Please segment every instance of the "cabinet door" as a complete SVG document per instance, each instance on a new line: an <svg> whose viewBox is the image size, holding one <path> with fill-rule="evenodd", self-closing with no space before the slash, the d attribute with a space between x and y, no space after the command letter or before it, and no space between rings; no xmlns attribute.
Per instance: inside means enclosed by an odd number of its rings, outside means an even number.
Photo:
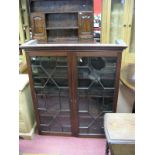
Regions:
<svg viewBox="0 0 155 155"><path fill-rule="evenodd" d="M101 39L102 43L115 43L115 41L119 39L123 39L125 42L124 33L125 32L127 25L127 19L128 21L127 14L128 13L127 6L128 8L127 3L128 0L104 0L102 3L103 8L102 13L102 22Z"/></svg>
<svg viewBox="0 0 155 155"><path fill-rule="evenodd" d="M89 56L79 56L77 59L77 91L78 116L79 126L79 135L102 136L104 135L103 117L105 112L114 112L115 102L114 94L115 94L116 75L117 57L108 57L103 56L99 57Z"/></svg>
<svg viewBox="0 0 155 155"><path fill-rule="evenodd" d="M41 13L32 13L31 16L32 33L33 40L34 39L36 39L43 42L46 42L47 40L45 25L45 14Z"/></svg>
<svg viewBox="0 0 155 155"><path fill-rule="evenodd" d="M130 17L128 21L127 37L127 41L128 47L125 51L123 57L125 58L123 59L124 65L132 64L130 63L134 64L135 62L135 5L133 0L132 1L131 0L129 4L130 6L129 10L130 14L129 17L130 15Z"/></svg>
<svg viewBox="0 0 155 155"><path fill-rule="evenodd" d="M135 29L134 18L135 20L134 5L135 1L133 0L104 0L102 3L103 8L102 15L102 21L101 40L102 43L115 43L116 40L122 40L127 44L128 48L123 52L122 63L122 67L127 64L132 63L134 63L135 57L134 51L135 49L135 35L134 33Z"/></svg>
<svg viewBox="0 0 155 155"><path fill-rule="evenodd" d="M93 14L91 13L83 12L79 12L78 17L79 31L79 38L82 39L89 39L93 38Z"/></svg>
<svg viewBox="0 0 155 155"><path fill-rule="evenodd" d="M34 87L35 99L35 103L37 115L37 118L39 115L39 121L38 121L41 134L42 133L51 133L66 134L70 134L71 136L71 130L70 111L71 113L70 106L69 85L67 56L32 56L30 58L32 75L32 79Z"/></svg>
<svg viewBox="0 0 155 155"><path fill-rule="evenodd" d="M125 41L126 41L126 39L124 35L124 33L126 30L127 24L125 11L127 11L126 9L125 0L113 0L111 1L111 5L110 22L110 26L109 39L109 43L115 43L116 40L121 39Z"/></svg>

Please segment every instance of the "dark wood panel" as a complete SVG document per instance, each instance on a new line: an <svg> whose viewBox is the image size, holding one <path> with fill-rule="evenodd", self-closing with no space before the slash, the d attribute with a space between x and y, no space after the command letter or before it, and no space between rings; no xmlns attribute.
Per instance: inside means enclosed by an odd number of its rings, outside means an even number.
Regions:
<svg viewBox="0 0 155 155"><path fill-rule="evenodd" d="M47 27L55 28L59 28L61 25L61 28L66 27L70 28L74 27L78 27L78 23L77 20L78 18L77 13L57 13L53 14L46 14L46 23Z"/></svg>
<svg viewBox="0 0 155 155"><path fill-rule="evenodd" d="M65 52L62 50L57 51L53 52L50 51L52 50L42 50L41 52L36 50L32 51L29 51L28 55L29 53L29 56L67 56L67 52Z"/></svg>
<svg viewBox="0 0 155 155"><path fill-rule="evenodd" d="M90 38L88 39L92 38L93 40L93 14L91 13L83 12L79 12L78 16L79 30L79 38L81 39L85 39Z"/></svg>
<svg viewBox="0 0 155 155"><path fill-rule="evenodd" d="M68 40L70 41L74 40L78 41L78 29L65 29L67 30L61 29L52 29L47 31L48 42L56 42L63 41L63 42L67 40L68 42Z"/></svg>
<svg viewBox="0 0 155 155"><path fill-rule="evenodd" d="M66 26L62 27L58 26L53 27L49 26L51 27L46 27L47 30L63 30L74 29L78 29L78 26Z"/></svg>
<svg viewBox="0 0 155 155"><path fill-rule="evenodd" d="M32 33L33 40L34 39L35 39L39 40L43 42L46 42L47 40L46 30L45 25L45 15L42 13L32 13L31 16Z"/></svg>
<svg viewBox="0 0 155 155"><path fill-rule="evenodd" d="M79 37L84 38L83 43L84 41L88 42L92 42L93 34L93 0L37 0L31 0L29 4L30 11L31 17L31 23L33 39L37 39L41 42L75 42L79 42ZM79 20L78 13L83 14L83 15L80 21ZM82 18L88 15L88 19L91 15L91 20L84 19ZM79 31L79 26L80 22L83 22L80 28L83 31ZM79 35L79 32L81 32L81 35Z"/></svg>
<svg viewBox="0 0 155 155"><path fill-rule="evenodd" d="M78 130L78 107L76 99L77 99L76 87L76 83L77 81L75 80L76 72L75 68L76 64L76 57L73 53L69 52L68 55L69 60L70 76L70 84L71 88L70 91L71 103L70 101L71 105L71 113L72 129L72 135L74 136L78 136L79 131Z"/></svg>
<svg viewBox="0 0 155 155"><path fill-rule="evenodd" d="M100 50L94 51L93 49L91 53L90 50L86 50L83 52L76 52L77 56L84 57L94 57L99 56L99 57L103 56L108 57L113 57L117 56L117 51L114 51L110 50L112 51L104 50Z"/></svg>
<svg viewBox="0 0 155 155"><path fill-rule="evenodd" d="M50 11L55 12L60 11L58 12L73 11L86 11L93 10L93 0L83 0L85 1L81 0L56 0L58 1L52 0L45 0L43 1L32 1L31 4L31 12L41 12L39 11L43 12Z"/></svg>

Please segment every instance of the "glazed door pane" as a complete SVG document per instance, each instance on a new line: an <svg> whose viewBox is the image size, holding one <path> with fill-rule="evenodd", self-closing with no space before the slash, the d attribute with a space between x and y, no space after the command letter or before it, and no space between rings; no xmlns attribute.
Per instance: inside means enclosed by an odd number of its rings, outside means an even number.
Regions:
<svg viewBox="0 0 155 155"><path fill-rule="evenodd" d="M110 24L110 43L115 43L115 41L119 39L123 39L124 41L123 34L123 27L125 27L128 25L125 25L124 20L124 14L125 4L125 0L112 0L111 3L111 12L110 21L111 19Z"/></svg>
<svg viewBox="0 0 155 155"><path fill-rule="evenodd" d="M68 70L67 57L51 57L38 56L34 57L31 57L32 75L34 83L34 87L36 95L37 101L37 107L40 117L40 121L41 131L48 131L65 133L66 132L71 132L70 112L69 93Z"/></svg>
<svg viewBox="0 0 155 155"><path fill-rule="evenodd" d="M104 131L103 126L103 117L104 113L113 111L113 99L115 88L115 83L116 67L117 59L113 57L78 57L78 64L77 68L78 72L78 80L77 95L79 122L79 134L87 134L85 135L94 134L98 134L103 135Z"/></svg>

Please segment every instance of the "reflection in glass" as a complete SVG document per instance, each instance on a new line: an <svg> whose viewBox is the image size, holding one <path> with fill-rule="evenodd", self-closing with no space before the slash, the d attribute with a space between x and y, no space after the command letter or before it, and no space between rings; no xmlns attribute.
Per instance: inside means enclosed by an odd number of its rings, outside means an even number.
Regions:
<svg viewBox="0 0 155 155"><path fill-rule="evenodd" d="M111 18L110 29L110 43L115 43L116 40L121 39L122 39L122 29L123 23L124 7L124 2L125 4L124 0L112 0L111 5L111 15L110 20Z"/></svg>
<svg viewBox="0 0 155 155"><path fill-rule="evenodd" d="M70 116L69 97L68 76L68 69L67 58L65 57L39 57L35 56L37 57L31 57L32 75L34 83L35 93L36 91L37 107L40 114L40 123L41 129L42 131L63 132L71 132Z"/></svg>
<svg viewBox="0 0 155 155"><path fill-rule="evenodd" d="M103 129L103 116L105 112L112 112L113 104L113 99L115 83L116 67L117 59L113 57L78 57L78 67L77 65L78 73L78 86L77 91L78 95L79 117L79 128L80 134L103 134L104 130Z"/></svg>

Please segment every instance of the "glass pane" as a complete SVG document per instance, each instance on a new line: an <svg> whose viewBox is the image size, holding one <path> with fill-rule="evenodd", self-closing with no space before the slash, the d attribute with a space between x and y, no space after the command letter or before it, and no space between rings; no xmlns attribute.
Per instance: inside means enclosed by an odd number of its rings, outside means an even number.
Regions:
<svg viewBox="0 0 155 155"><path fill-rule="evenodd" d="M110 20L111 18L110 29L110 43L115 43L116 40L121 39L122 39L122 34L123 20L124 10L124 6L125 0L112 0L111 5L111 15Z"/></svg>
<svg viewBox="0 0 155 155"><path fill-rule="evenodd" d="M63 132L71 132L70 114L69 99L68 75L68 70L67 57L31 57L32 75L33 78L37 101L37 107L39 111L40 117L40 121L41 129L42 131Z"/></svg>
<svg viewBox="0 0 155 155"><path fill-rule="evenodd" d="M129 48L129 52L131 53L135 53L135 8L133 8L133 13L132 20L131 33L130 41Z"/></svg>
<svg viewBox="0 0 155 155"><path fill-rule="evenodd" d="M77 90L78 94L79 116L79 128L80 134L102 134L104 133L103 126L103 116L105 112L112 112L113 100L115 82L116 68L117 59L112 57L78 57L78 67L77 65L78 73L78 86Z"/></svg>

